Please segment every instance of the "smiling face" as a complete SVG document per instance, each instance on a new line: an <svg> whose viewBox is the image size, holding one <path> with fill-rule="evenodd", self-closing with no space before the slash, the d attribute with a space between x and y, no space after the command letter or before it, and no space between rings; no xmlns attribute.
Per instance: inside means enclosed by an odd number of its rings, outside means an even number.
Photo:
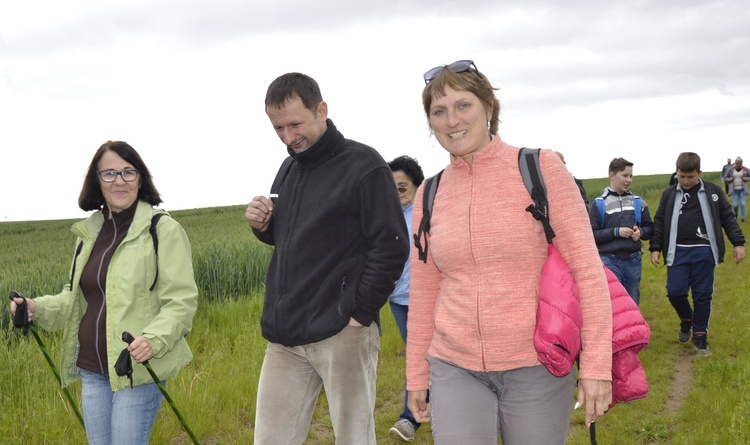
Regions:
<svg viewBox="0 0 750 445"><path fill-rule="evenodd" d="M487 111L476 95L467 91L458 91L446 86L444 91L445 95L434 98L430 106L429 115L430 126L441 146L453 155L462 158L471 164L473 156L489 144L490 138L488 124L491 114L491 110Z"/></svg>
<svg viewBox="0 0 750 445"><path fill-rule="evenodd" d="M628 166L623 170L616 172L610 172L609 175L611 182L611 189L617 193L621 195L629 191L630 187L632 184L633 175L632 174L632 167Z"/></svg>
<svg viewBox="0 0 750 445"><path fill-rule="evenodd" d="M138 196L138 192L141 182L140 174L134 182L125 182L121 175L117 175L114 182L106 183L99 177L99 183L105 202L111 211L117 213L130 208L136 200ZM108 150L102 154L97 166L97 171L110 170L120 171L136 169L134 166L123 159L114 151Z"/></svg>
<svg viewBox="0 0 750 445"><path fill-rule="evenodd" d="M296 95L279 107L273 106L267 106L266 112L277 134L284 144L291 148L294 152L298 154L306 150L321 138L327 128L327 104L322 100L314 111L305 107L301 99Z"/></svg>

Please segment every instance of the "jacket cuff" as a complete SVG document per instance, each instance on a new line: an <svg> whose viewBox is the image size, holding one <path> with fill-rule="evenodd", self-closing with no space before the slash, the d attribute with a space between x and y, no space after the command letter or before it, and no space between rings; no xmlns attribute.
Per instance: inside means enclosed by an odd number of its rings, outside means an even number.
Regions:
<svg viewBox="0 0 750 445"><path fill-rule="evenodd" d="M351 317L364 326L370 326L374 319L369 313L360 309L356 309L352 314Z"/></svg>

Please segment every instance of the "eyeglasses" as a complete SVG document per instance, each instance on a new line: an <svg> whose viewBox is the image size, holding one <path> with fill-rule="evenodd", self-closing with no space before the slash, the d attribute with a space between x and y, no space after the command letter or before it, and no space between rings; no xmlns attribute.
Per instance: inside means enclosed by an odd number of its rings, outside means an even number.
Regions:
<svg viewBox="0 0 750 445"><path fill-rule="evenodd" d="M405 186L401 186L397 187L398 192L400 193L404 193L413 185L413 183L403 187Z"/></svg>
<svg viewBox="0 0 750 445"><path fill-rule="evenodd" d="M118 175L122 177L123 181L128 182L134 182L137 178L140 173L139 170L129 169L121 171L111 170L105 170L97 172L103 182L108 183L114 183Z"/></svg>
<svg viewBox="0 0 750 445"><path fill-rule="evenodd" d="M477 68L473 61L469 60L460 60L448 65L440 66L431 69L424 74L424 79L426 84L433 80L436 77L443 71L446 69L448 69L456 73L461 73L469 71L472 66L476 72L479 73Z"/></svg>

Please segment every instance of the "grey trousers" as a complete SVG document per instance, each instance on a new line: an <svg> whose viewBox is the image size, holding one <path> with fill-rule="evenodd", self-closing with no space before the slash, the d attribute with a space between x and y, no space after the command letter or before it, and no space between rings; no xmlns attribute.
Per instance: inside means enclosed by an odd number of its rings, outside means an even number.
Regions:
<svg viewBox="0 0 750 445"><path fill-rule="evenodd" d="M375 444L374 409L376 397L376 374L380 340L378 326L373 322L370 327L358 327L348 326L334 336L320 342L300 346L288 347L274 343L268 343L260 375L257 394L254 441L255 445L289 445L303 444L307 436L315 406L323 385L329 405L329 412L337 444Z"/></svg>
<svg viewBox="0 0 750 445"><path fill-rule="evenodd" d="M430 378L431 427L435 445L498 445L498 430L504 445L564 445L568 433L570 416L574 402L575 377L573 372L564 377L558 378L549 373L543 366L528 367L499 372L479 372L469 371L428 355L430 367Z"/></svg>

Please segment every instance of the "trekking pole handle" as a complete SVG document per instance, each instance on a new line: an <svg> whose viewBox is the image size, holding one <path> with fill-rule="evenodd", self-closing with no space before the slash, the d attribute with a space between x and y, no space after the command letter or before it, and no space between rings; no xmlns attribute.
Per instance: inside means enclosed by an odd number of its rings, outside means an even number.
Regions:
<svg viewBox="0 0 750 445"><path fill-rule="evenodd" d="M18 291L12 290L11 289L9 297L10 300L14 300L14 298L25 298L16 292Z"/></svg>
<svg viewBox="0 0 750 445"><path fill-rule="evenodd" d="M148 361L140 363L145 366L148 372L174 412L182 424L195 445L200 445L200 443L195 435L185 420L182 414L178 409L166 389L162 384L160 380L153 370ZM130 345L135 339L128 331L124 331L121 336L122 340Z"/></svg>
<svg viewBox="0 0 750 445"><path fill-rule="evenodd" d="M128 331L123 331L122 336L121 334L121 339L129 345L135 340L135 336L134 338ZM148 365L148 360L142 362L143 365Z"/></svg>
<svg viewBox="0 0 750 445"><path fill-rule="evenodd" d="M127 331L123 331L122 335L121 336L122 340L128 344L130 344L136 339Z"/></svg>

